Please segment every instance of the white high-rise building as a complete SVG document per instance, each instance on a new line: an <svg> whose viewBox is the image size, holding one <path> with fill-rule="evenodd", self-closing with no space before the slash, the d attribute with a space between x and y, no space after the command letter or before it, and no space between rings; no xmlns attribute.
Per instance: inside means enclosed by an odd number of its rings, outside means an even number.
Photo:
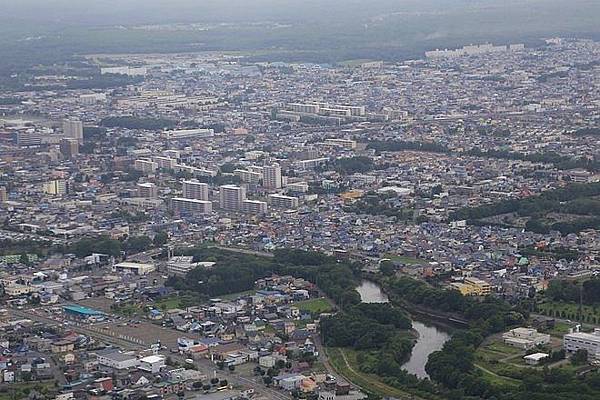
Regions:
<svg viewBox="0 0 600 400"><path fill-rule="evenodd" d="M282 187L282 176L281 167L277 164L269 166L265 166L263 169L263 187L271 189L278 189Z"/></svg>
<svg viewBox="0 0 600 400"><path fill-rule="evenodd" d="M158 164L156 162L146 159L137 159L134 163L134 169L145 173L151 173L155 172L158 168Z"/></svg>
<svg viewBox="0 0 600 400"><path fill-rule="evenodd" d="M193 199L207 201L209 200L209 188L208 184L195 181L183 181L183 197L189 199Z"/></svg>
<svg viewBox="0 0 600 400"><path fill-rule="evenodd" d="M220 202L219 202L221 209L226 210L233 211L237 211L241 210L242 202L246 199L246 195L245 188L243 187L232 185L224 185L220 187Z"/></svg>
<svg viewBox="0 0 600 400"><path fill-rule="evenodd" d="M58 179L56 180L52 180L47 182L43 184L43 191L47 194L53 195L57 195L61 196L67 194L69 190L68 182L62 179Z"/></svg>
<svg viewBox="0 0 600 400"><path fill-rule="evenodd" d="M171 201L171 207L173 211L177 213L198 214L210 214L212 211L212 202L208 201L195 199L185 198L172 198Z"/></svg>
<svg viewBox="0 0 600 400"><path fill-rule="evenodd" d="M76 139L80 142L84 141L83 140L83 125L82 121L76 120L64 120L63 123L63 132L65 136L69 138Z"/></svg>
<svg viewBox="0 0 600 400"><path fill-rule="evenodd" d="M277 194L273 194L269 196L269 201L272 206L276 208L290 209L294 209L298 208L299 204L299 200L297 197L281 195Z"/></svg>
<svg viewBox="0 0 600 400"><path fill-rule="evenodd" d="M253 214L263 214L267 212L267 210L268 206L266 202L262 201L254 200L244 200L242 203L241 208L243 212Z"/></svg>
<svg viewBox="0 0 600 400"><path fill-rule="evenodd" d="M233 172L236 176L240 177L240 181L245 183L258 184L263 177L262 173L250 171L250 170L237 169Z"/></svg>

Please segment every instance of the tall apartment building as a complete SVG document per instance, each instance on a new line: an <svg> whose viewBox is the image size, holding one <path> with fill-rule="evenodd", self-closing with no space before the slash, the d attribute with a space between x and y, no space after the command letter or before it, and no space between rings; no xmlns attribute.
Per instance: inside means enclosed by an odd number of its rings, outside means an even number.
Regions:
<svg viewBox="0 0 600 400"><path fill-rule="evenodd" d="M157 186L153 183L141 183L137 185L137 187L138 197L145 198L157 198L158 196L158 190Z"/></svg>
<svg viewBox="0 0 600 400"><path fill-rule="evenodd" d="M36 146L41 145L44 140L43 134L39 132L29 131L19 131L14 134L14 141L16 145L21 146Z"/></svg>
<svg viewBox="0 0 600 400"><path fill-rule="evenodd" d="M257 184L260 182L263 177L262 173L250 171L250 170L237 169L234 171L234 175L238 176L242 182L246 183Z"/></svg>
<svg viewBox="0 0 600 400"><path fill-rule="evenodd" d="M151 173L155 172L158 168L158 164L156 162L146 159L137 159L134 163L134 169L145 173Z"/></svg>
<svg viewBox="0 0 600 400"><path fill-rule="evenodd" d="M357 142L353 140L331 138L333 139L325 139L325 144L330 146L339 147L348 150L352 150L356 149L357 145Z"/></svg>
<svg viewBox="0 0 600 400"><path fill-rule="evenodd" d="M8 197L6 188L4 187L0 187L0 203L3 203L8 201Z"/></svg>
<svg viewBox="0 0 600 400"><path fill-rule="evenodd" d="M268 209L267 203L263 201L253 200L244 200L241 206L241 210L246 213L255 214L263 214L267 212L267 207Z"/></svg>
<svg viewBox="0 0 600 400"><path fill-rule="evenodd" d="M181 159L181 151L177 150L165 150L164 153L166 157L177 160Z"/></svg>
<svg viewBox="0 0 600 400"><path fill-rule="evenodd" d="M299 204L299 200L297 197L281 195L277 194L273 194L269 196L269 202L273 207L278 208L289 209L293 209L298 208Z"/></svg>
<svg viewBox="0 0 600 400"><path fill-rule="evenodd" d="M46 194L55 195L61 196L67 194L69 190L69 186L67 181L61 179L57 180L52 180L47 182L43 184L43 190Z"/></svg>
<svg viewBox="0 0 600 400"><path fill-rule="evenodd" d="M208 184L191 180L193 181L183 181L183 198L189 199L193 199L207 201L209 200L209 188Z"/></svg>
<svg viewBox="0 0 600 400"><path fill-rule="evenodd" d="M163 169L171 170L174 169L177 163L175 159L169 158L168 157L156 156L157 157L153 157L153 161L157 163L158 168Z"/></svg>
<svg viewBox="0 0 600 400"><path fill-rule="evenodd" d="M80 142L84 141L83 140L83 125L82 121L76 120L64 120L63 123L63 132L65 136L69 138L76 139Z"/></svg>
<svg viewBox="0 0 600 400"><path fill-rule="evenodd" d="M75 155L79 154L79 141L76 139L68 138L64 138L60 140L60 151L65 159L70 159Z"/></svg>
<svg viewBox="0 0 600 400"><path fill-rule="evenodd" d="M175 213L198 214L210 214L212 211L212 202L208 201L195 199L185 198L172 198L171 201L171 208Z"/></svg>
<svg viewBox="0 0 600 400"><path fill-rule="evenodd" d="M271 189L278 189L282 187L282 176L281 167L277 164L273 164L275 165L267 166L263 167L263 187Z"/></svg>
<svg viewBox="0 0 600 400"><path fill-rule="evenodd" d="M221 209L226 210L233 211L237 211L241 210L242 203L246 198L246 192L244 187L237 186L233 185L224 185L220 187L219 199L221 200L219 202Z"/></svg>
<svg viewBox="0 0 600 400"><path fill-rule="evenodd" d="M299 169L304 170L313 169L317 167L325 164L329 162L329 158L325 157L313 159L305 160L301 160L296 163Z"/></svg>
<svg viewBox="0 0 600 400"><path fill-rule="evenodd" d="M304 193L308 192L309 188L309 187L308 183L304 182L295 182L293 183L288 183L286 187L288 192L300 193Z"/></svg>

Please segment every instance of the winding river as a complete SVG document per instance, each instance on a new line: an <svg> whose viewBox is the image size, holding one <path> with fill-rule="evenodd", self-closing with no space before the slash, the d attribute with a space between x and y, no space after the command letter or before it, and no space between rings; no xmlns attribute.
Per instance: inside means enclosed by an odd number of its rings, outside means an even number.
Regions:
<svg viewBox="0 0 600 400"><path fill-rule="evenodd" d="M443 345L450 337L448 333L435 326L421 321L413 320L412 323L413 328L417 331L419 336L413 350L410 359L401 367L406 371L420 378L429 378L425 370L425 365L430 354L441 349ZM384 303L389 301L388 297L381 289L379 285L371 281L363 280L360 285L356 289L360 294L362 302L369 303Z"/></svg>

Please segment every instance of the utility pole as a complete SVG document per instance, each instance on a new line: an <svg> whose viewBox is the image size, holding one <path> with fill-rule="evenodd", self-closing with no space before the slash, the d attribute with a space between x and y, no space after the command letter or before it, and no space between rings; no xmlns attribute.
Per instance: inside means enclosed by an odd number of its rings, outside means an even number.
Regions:
<svg viewBox="0 0 600 400"><path fill-rule="evenodd" d="M579 315L579 321L583 326L583 283L581 280L579 283L579 311L578 309Z"/></svg>

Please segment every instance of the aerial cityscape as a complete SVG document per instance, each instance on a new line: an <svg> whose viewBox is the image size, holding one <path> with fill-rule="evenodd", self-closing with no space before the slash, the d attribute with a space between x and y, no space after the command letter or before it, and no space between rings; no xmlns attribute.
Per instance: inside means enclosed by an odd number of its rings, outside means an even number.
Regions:
<svg viewBox="0 0 600 400"><path fill-rule="evenodd" d="M309 1L301 6L250 0L230 12L214 0L198 8L181 0L181 15L153 0L144 12L135 13L136 0L115 4L113 11L94 4L88 13L66 0L50 6L39 0L7 5L6 39L0 51L0 171L0 399L171 400L285 400L600 399L600 28L588 22L600 16L600 5L583 0L559 17L563 0L511 2L497 8L488 2L376 0L370 12L366 4L351 1L329 24L323 1ZM429 23L420 28L391 29L397 18ZM518 29L515 7L532 11L530 24ZM451 28L469 16L475 20L459 35ZM431 28L444 15L443 36ZM93 19L113 18L108 25ZM67 5L60 19L53 14Z"/></svg>

